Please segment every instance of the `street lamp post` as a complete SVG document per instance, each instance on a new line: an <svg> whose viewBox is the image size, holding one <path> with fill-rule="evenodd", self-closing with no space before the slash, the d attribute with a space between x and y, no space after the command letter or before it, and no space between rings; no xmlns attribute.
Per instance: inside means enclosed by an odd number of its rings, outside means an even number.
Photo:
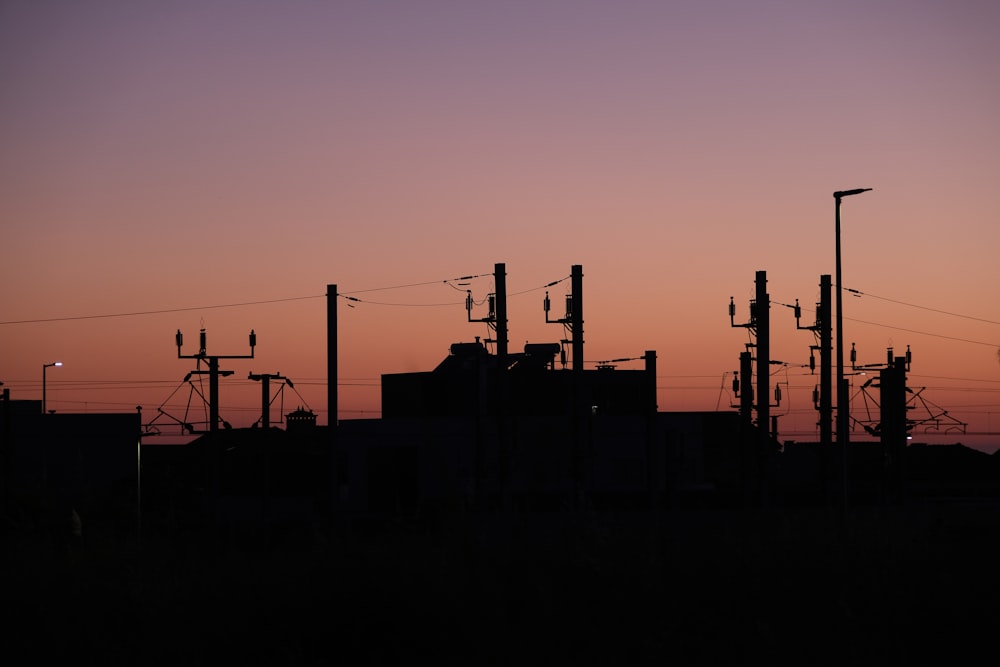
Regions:
<svg viewBox="0 0 1000 667"><path fill-rule="evenodd" d="M846 511L848 497L849 393L847 382L844 376L844 351L842 298L843 294L841 252L841 198L869 191L873 188L859 188L846 191L837 191L833 193L835 200L836 274L836 304L837 308L836 323L837 405L837 439L842 461L842 477L843 507Z"/></svg>
<svg viewBox="0 0 1000 667"><path fill-rule="evenodd" d="M62 362L58 361L50 363L43 364L43 380L42 403L42 415L47 413L46 407L47 408L46 398L47 388L46 378L47 368L55 366L58 367L62 366Z"/></svg>

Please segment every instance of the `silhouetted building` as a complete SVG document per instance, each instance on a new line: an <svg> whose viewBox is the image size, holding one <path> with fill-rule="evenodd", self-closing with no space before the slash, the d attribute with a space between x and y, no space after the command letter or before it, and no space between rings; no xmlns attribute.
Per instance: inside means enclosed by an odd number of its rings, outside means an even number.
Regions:
<svg viewBox="0 0 1000 667"><path fill-rule="evenodd" d="M286 422L286 430L290 432L308 432L314 430L316 426L316 415L310 410L299 408L285 416Z"/></svg>
<svg viewBox="0 0 1000 667"><path fill-rule="evenodd" d="M619 370L609 366L580 372L554 368L559 344L526 345L524 353L507 355L506 372L501 379L500 360L479 342L454 344L449 355L433 371L382 375L383 418L379 420L344 420L338 425L338 440L342 455L341 509L354 512L428 513L442 507L473 506L500 507L503 502L525 509L558 509L583 496L588 507L622 509L691 502L703 503L739 497L742 471L739 466L739 415L734 412L656 413L655 382L650 370Z"/></svg>
<svg viewBox="0 0 1000 667"><path fill-rule="evenodd" d="M67 521L75 513L85 528L116 531L133 529L139 512L138 508L141 421L138 413L88 413L42 414L40 401L8 400L0 411L0 435L4 457L4 499L8 509L16 512L26 521L57 524Z"/></svg>
<svg viewBox="0 0 1000 667"><path fill-rule="evenodd" d="M387 418L423 416L526 415L570 415L575 403L596 414L609 415L643 415L655 404L655 397L650 397L648 374L641 370L619 370L608 366L576 375L573 371L565 369L555 370L555 358L561 349L558 343L526 344L523 353L507 354L505 386L499 383L499 357L488 352L481 342L453 344L449 355L433 371L382 375L382 417ZM506 396L499 396L502 386Z"/></svg>

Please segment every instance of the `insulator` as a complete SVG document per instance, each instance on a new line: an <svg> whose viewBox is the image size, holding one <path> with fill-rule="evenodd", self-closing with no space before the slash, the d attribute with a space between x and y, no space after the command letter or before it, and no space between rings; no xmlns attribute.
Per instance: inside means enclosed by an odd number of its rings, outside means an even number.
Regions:
<svg viewBox="0 0 1000 667"><path fill-rule="evenodd" d="M200 354L204 355L207 349L206 340L207 338L205 329L204 328L200 330Z"/></svg>
<svg viewBox="0 0 1000 667"><path fill-rule="evenodd" d="M566 318L570 318L573 313L573 295L569 293L566 297Z"/></svg>
<svg viewBox="0 0 1000 667"><path fill-rule="evenodd" d="M812 399L814 403L814 405L818 405L819 401L819 391L818 387L814 387L812 394Z"/></svg>
<svg viewBox="0 0 1000 667"><path fill-rule="evenodd" d="M857 355L855 347L855 343L852 342L852 346L850 354L850 359L852 366L856 363Z"/></svg>
<svg viewBox="0 0 1000 667"><path fill-rule="evenodd" d="M543 309L546 314L550 312L551 303L548 291L546 291L545 296L543 303Z"/></svg>
<svg viewBox="0 0 1000 667"><path fill-rule="evenodd" d="M176 334L175 337L176 344L179 350L180 350L183 344L183 336L182 332L178 329Z"/></svg>
<svg viewBox="0 0 1000 667"><path fill-rule="evenodd" d="M794 307L794 315L797 321L800 319L801 315L801 308L799 304L798 300L797 298Z"/></svg>
<svg viewBox="0 0 1000 667"><path fill-rule="evenodd" d="M736 313L736 309L734 301L732 295L731 298L729 306L729 315L732 320L734 318Z"/></svg>
<svg viewBox="0 0 1000 667"><path fill-rule="evenodd" d="M781 398L781 392L780 385L776 385L774 393L775 397L775 401L780 404Z"/></svg>
<svg viewBox="0 0 1000 667"><path fill-rule="evenodd" d="M824 310L821 303L816 303L816 326L819 327L825 320L824 314Z"/></svg>
<svg viewBox="0 0 1000 667"><path fill-rule="evenodd" d="M907 344L907 350L905 355L906 363L906 364L908 368L912 360L912 355L909 344L908 346Z"/></svg>
<svg viewBox="0 0 1000 667"><path fill-rule="evenodd" d="M816 364L815 359L815 357L811 351L809 365L811 373L814 373Z"/></svg>
<svg viewBox="0 0 1000 667"><path fill-rule="evenodd" d="M488 296L488 305L489 317L494 317L495 313L495 295L492 294Z"/></svg>
<svg viewBox="0 0 1000 667"><path fill-rule="evenodd" d="M256 335L254 330L252 329L249 335L249 344L252 349L256 346Z"/></svg>
<svg viewBox="0 0 1000 667"><path fill-rule="evenodd" d="M733 393L738 395L739 391L739 382L738 371L734 373L734 377L732 383L732 389Z"/></svg>
<svg viewBox="0 0 1000 667"><path fill-rule="evenodd" d="M890 367L891 366L893 362L893 348L888 346L887 351L887 363Z"/></svg>
<svg viewBox="0 0 1000 667"><path fill-rule="evenodd" d="M567 362L567 357L565 349L561 349L560 352L560 361L562 366L565 366Z"/></svg>
<svg viewBox="0 0 1000 667"><path fill-rule="evenodd" d="M466 307L467 311L471 313L473 305L473 300L471 290L467 290Z"/></svg>

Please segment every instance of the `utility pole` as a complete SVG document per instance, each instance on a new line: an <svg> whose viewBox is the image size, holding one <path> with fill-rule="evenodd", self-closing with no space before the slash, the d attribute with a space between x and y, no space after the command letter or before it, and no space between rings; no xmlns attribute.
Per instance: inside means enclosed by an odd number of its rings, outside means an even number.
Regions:
<svg viewBox="0 0 1000 667"><path fill-rule="evenodd" d="M5 386L0 393L0 436L0 486L0 517L8 518L7 512L10 506L11 465L13 454L13 446L12 442L10 390ZM0 382L1 387L4 382Z"/></svg>
<svg viewBox="0 0 1000 667"><path fill-rule="evenodd" d="M564 338L560 341L562 346L570 343L572 354L572 370L577 371L582 371L584 367L583 311L582 282L583 274L581 265L572 265L571 270L571 293L566 296L566 312L564 317L556 319L549 319L551 302L547 291L543 305L546 323L562 324L565 331L570 334L570 339ZM562 363L565 367L565 349L562 353Z"/></svg>
<svg viewBox="0 0 1000 667"><path fill-rule="evenodd" d="M880 421L874 428L866 425L865 430L874 435L879 435L885 464L883 482L887 498L894 503L902 500L903 462L910 423L907 417L907 399L906 374L909 370L912 359L912 354L908 345L905 356L894 357L893 347L887 348L886 363L857 364L857 352L853 342L850 354L851 370L856 373L864 369L879 369L878 382L879 391ZM873 378L863 384L863 390L874 382Z"/></svg>
<svg viewBox="0 0 1000 667"><path fill-rule="evenodd" d="M495 325L498 363L501 369L506 369L508 361L508 351L509 339L507 311L506 271L504 263L495 263L494 278L496 293Z"/></svg>
<svg viewBox="0 0 1000 667"><path fill-rule="evenodd" d="M757 271L755 281L756 292L755 299L750 305L750 321L743 324L735 324L735 306L732 296L729 306L731 326L747 328L756 333L757 388L756 392L757 434L756 454L753 466L759 486L759 503L764 504L767 500L767 479L770 462L772 446L769 428L769 409L770 405L769 384L770 349L769 340L769 320L770 298L766 290L766 271ZM745 419L749 411L746 402L752 400L744 388L742 395ZM744 367L742 373L741 386L745 387L749 382L749 369ZM745 361L745 357L741 354L741 367ZM751 354L746 351L747 358Z"/></svg>
<svg viewBox="0 0 1000 667"><path fill-rule="evenodd" d="M286 377L279 374L255 374L251 372L248 377L249 380L262 382L261 424L265 431L270 428L270 421L269 417L271 398L270 400L269 384L271 380L284 380L285 384L294 388L292 381Z"/></svg>
<svg viewBox="0 0 1000 667"><path fill-rule="evenodd" d="M210 516L215 510L221 492L222 470L222 453L217 436L219 421L219 377L232 375L233 371L219 371L219 359L253 359L256 342L256 336L253 329L249 335L250 355L208 355L206 330L201 327L199 339L199 352L193 355L182 355L181 350L183 343L183 336L179 328L175 337L179 358L197 359L198 368L188 374L208 374L210 382L209 405L209 432L212 436L203 452L206 459L207 487L209 491L209 505L206 509ZM208 371L203 371L200 367L202 360L208 364Z"/></svg>
<svg viewBox="0 0 1000 667"><path fill-rule="evenodd" d="M573 299L573 307L572 312L569 316L572 335L573 370L581 374L584 368L583 307L583 274L581 265L572 265L571 270L571 283Z"/></svg>
<svg viewBox="0 0 1000 667"><path fill-rule="evenodd" d="M505 510L510 506L509 480L510 476L510 448L507 442L508 435L506 425L509 409L509 391L507 371L509 363L509 337L507 313L506 272L504 263L496 263L494 269L495 291L487 295L488 311L486 318L472 318L474 302L471 290L467 290L466 302L467 318L469 322L485 322L491 335L483 342L496 344L496 367L488 382L485 376L489 371L484 366L484 358L479 359L477 366L480 377L480 390L477 414L481 420L485 414L492 414L496 420L497 449L499 464L498 479L502 505ZM485 453L477 425L476 448L476 477L474 493L477 507L485 497ZM486 386L494 391L494 405L486 405Z"/></svg>
<svg viewBox="0 0 1000 667"><path fill-rule="evenodd" d="M497 358L496 382L497 392L497 430L500 470L500 498L502 511L509 512L512 508L511 488L512 468L512 448L508 440L510 436L507 426L509 410L508 358L508 347L509 339L507 311L506 276L505 263L495 263L494 278L496 294L495 328L496 332Z"/></svg>
<svg viewBox="0 0 1000 667"><path fill-rule="evenodd" d="M331 526L337 519L340 492L341 462L339 458L338 395L338 299L337 284L328 284L326 293L327 301L327 391L329 440L328 444L329 496Z"/></svg>
<svg viewBox="0 0 1000 667"><path fill-rule="evenodd" d="M831 275L825 274L820 276L820 302L816 304L816 317L813 326L800 326L801 309L797 299L794 307L797 329L811 330L818 339L818 344L810 347L810 370L815 373L815 358L812 353L818 348L820 355L820 379L818 391L814 392L814 402L819 412L820 444L820 455L825 491L831 500L833 496L833 480L834 460L832 423L833 419L832 397L833 393L832 381L833 377L832 358L832 296Z"/></svg>
<svg viewBox="0 0 1000 667"><path fill-rule="evenodd" d="M474 301L471 290L467 290L466 303L467 317L469 322L485 322L493 337L488 338L483 342L497 344L496 353L498 364L506 369L508 354L508 343L509 339L507 313L506 274L504 263L496 263L494 273L495 291L487 295L488 313L485 318L472 318L472 312Z"/></svg>
<svg viewBox="0 0 1000 667"><path fill-rule="evenodd" d="M210 381L209 408L210 408L209 425L210 432L217 432L219 422L219 377L232 375L234 371L219 371L219 359L254 359L254 350L256 343L256 335L252 329L249 336L250 355L208 355L206 349L206 332L203 327L200 331L200 342L199 353L192 355L183 355L181 351L183 340L182 332L178 329L175 338L178 351L178 358L198 360L199 368L189 374L208 374ZM203 360L208 364L208 371L201 370L200 365Z"/></svg>
<svg viewBox="0 0 1000 667"><path fill-rule="evenodd" d="M655 510L660 505L657 501L657 480L654 471L654 447L658 407L657 402L657 388L656 383L657 367L656 352L652 350L646 350L644 356L647 387L647 399L646 414L647 418L646 447L646 467L648 498L650 510Z"/></svg>
<svg viewBox="0 0 1000 667"><path fill-rule="evenodd" d="M582 265L571 265L571 294L566 296L566 313L564 317L554 320L549 319L551 304L547 291L543 305L546 323L559 323L570 333L571 339L561 339L561 346L571 342L572 358L572 368L570 413L573 450L574 505L579 509L584 506L584 459L586 424L588 418L588 408L584 401L584 379L583 296L583 278ZM561 356L565 366L565 352L564 347Z"/></svg>
<svg viewBox="0 0 1000 667"><path fill-rule="evenodd" d="M753 360L752 353L749 349L740 353L740 369L734 380L734 391L740 400L740 434L741 452L740 456L743 482L744 501L748 506L752 504L756 493L760 472L756 458L752 454L754 449L748 446L753 429L753 412L754 400L753 377Z"/></svg>
<svg viewBox="0 0 1000 667"><path fill-rule="evenodd" d="M832 442L832 331L830 314L831 310L831 275L820 275L820 302L816 304L816 314L815 323L810 326L801 326L799 322L801 315L801 309L797 300L794 307L797 329L813 331L819 340L818 345L810 346L810 371L815 372L815 358L811 353L818 348L820 354L820 381L817 394L817 405L820 416L819 421L821 444L825 451Z"/></svg>
<svg viewBox="0 0 1000 667"><path fill-rule="evenodd" d="M338 413L338 347L337 284L328 284L327 289L327 367L328 421L330 427L335 427L339 418Z"/></svg>
<svg viewBox="0 0 1000 667"><path fill-rule="evenodd" d="M755 283L756 288L757 352L757 418L762 487L762 496L766 496L766 482L770 449L769 413L770 401L769 383L770 375L770 347L769 338L770 334L769 323L770 299L766 289L766 271L757 271Z"/></svg>
<svg viewBox="0 0 1000 667"><path fill-rule="evenodd" d="M906 381L907 357L894 357L886 368L880 369L880 389L881 423L880 435L887 465L887 483L889 499L894 503L900 502L903 496L904 460L908 428L906 413Z"/></svg>

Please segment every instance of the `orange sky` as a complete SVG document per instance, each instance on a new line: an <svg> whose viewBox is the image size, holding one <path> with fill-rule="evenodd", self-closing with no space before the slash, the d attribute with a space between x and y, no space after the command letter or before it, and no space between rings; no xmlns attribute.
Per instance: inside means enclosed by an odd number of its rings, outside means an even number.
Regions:
<svg viewBox="0 0 1000 667"><path fill-rule="evenodd" d="M774 376L786 383L779 427L786 438L809 439L815 432L807 332L797 330L789 305L798 297L810 325L821 273L834 274L834 191L868 186L875 190L843 201L843 285L867 294L845 296L845 337L866 364L884 360L886 346L914 352L909 385L976 433L1000 433L1000 315L996 303L1000 154L1000 8L989 2L723 2L361 3L269 2L17 2L0 5L0 221L0 379L14 398L41 399L42 364L62 360L48 375L48 407L64 412L144 409L183 412L187 390L171 395L193 363L178 359L173 334L182 328L189 355L205 325L211 354L245 355L250 328L259 336L255 360L234 360L222 387L222 417L240 427L258 418L260 389L248 373L281 373L296 382L283 398L286 412L305 402L326 423L326 284L365 300L340 307L341 419L378 415L380 374L433 369L452 343L486 335L484 325L467 323L463 293L443 281L485 273L470 286L479 300L490 290L494 263L506 263L512 347L561 339L561 329L544 323L542 287L583 265L587 363L657 351L660 410L728 410L731 379L748 332L728 326L729 297L744 322L757 270L767 271L772 302L772 357L789 363ZM1000 443L1000 436L946 436L930 441ZM568 290L568 280L550 289L556 304Z"/></svg>

